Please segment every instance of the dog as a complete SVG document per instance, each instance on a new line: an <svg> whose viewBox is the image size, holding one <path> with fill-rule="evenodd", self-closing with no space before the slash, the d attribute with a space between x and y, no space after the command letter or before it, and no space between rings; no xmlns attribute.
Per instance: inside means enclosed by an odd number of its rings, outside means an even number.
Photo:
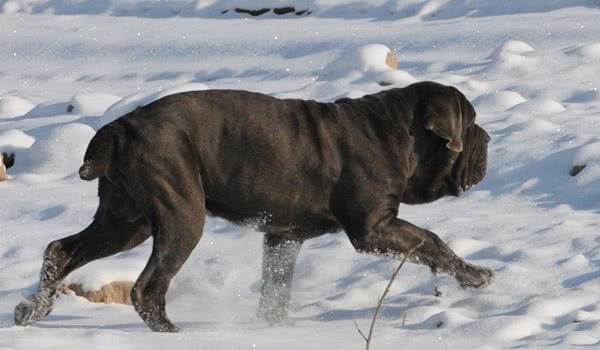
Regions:
<svg viewBox="0 0 600 350"><path fill-rule="evenodd" d="M7 169L11 168L14 164L15 160L15 155L14 153L8 154L4 152L3 151L0 155L0 182L8 180L8 178Z"/></svg>
<svg viewBox="0 0 600 350"><path fill-rule="evenodd" d="M432 82L419 82L403 88L395 88L356 99L347 98L328 103L296 99L280 99L253 92L229 90L210 90L180 93L163 98L135 110L100 128L89 144L79 174L84 181L98 180L99 206L91 224L79 233L50 243L45 251L38 291L15 307L16 325L26 325L44 318L51 310L61 281L74 270L92 261L133 248L153 236L153 248L148 262L131 291L132 305L151 331L174 332L179 329L167 318L165 296L171 281L201 238L206 215L214 215L239 224L251 223L264 234L262 282L258 316L271 324L280 324L286 320L295 263L303 241L328 233L344 230L358 252L400 257L417 247L409 257L410 261L428 266L433 272L451 274L462 287L480 288L493 282L494 271L467 262L457 255L434 233L397 218L399 205L427 203L445 196L458 196L484 178L486 171L488 134L475 123L476 110L458 89Z"/></svg>

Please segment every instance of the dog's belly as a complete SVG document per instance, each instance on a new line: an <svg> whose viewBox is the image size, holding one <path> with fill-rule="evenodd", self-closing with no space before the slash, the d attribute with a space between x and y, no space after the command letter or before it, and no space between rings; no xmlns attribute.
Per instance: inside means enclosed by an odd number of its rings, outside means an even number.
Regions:
<svg viewBox="0 0 600 350"><path fill-rule="evenodd" d="M339 231L341 227L331 212L328 209L311 206L284 206L272 207L267 203L255 203L255 206L242 208L238 202L226 203L226 201L212 199L207 196L206 201L206 208L209 215L219 217L240 225L247 225L255 227L258 230L266 233L280 235L292 239L307 239L319 236L327 233L331 233Z"/></svg>

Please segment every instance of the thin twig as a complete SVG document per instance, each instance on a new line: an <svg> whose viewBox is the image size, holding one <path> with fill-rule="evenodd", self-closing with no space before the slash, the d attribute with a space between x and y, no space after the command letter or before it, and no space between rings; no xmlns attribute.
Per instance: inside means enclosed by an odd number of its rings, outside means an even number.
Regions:
<svg viewBox="0 0 600 350"><path fill-rule="evenodd" d="M368 342L368 339L367 338L359 327L355 320L353 320L355 326L358 332L362 337L365 341L366 342Z"/></svg>
<svg viewBox="0 0 600 350"><path fill-rule="evenodd" d="M411 255L420 247L424 244L424 240L423 240L413 248L406 254L401 262L391 277L390 280L378 302L373 319L370 326L369 332L366 338L363 333L355 322L354 322L360 335L362 336L366 343L366 347L365 350L369 350L370 348L373 333L375 324L377 319L378 318L382 308L383 302L391 287L397 275L404 264Z"/></svg>

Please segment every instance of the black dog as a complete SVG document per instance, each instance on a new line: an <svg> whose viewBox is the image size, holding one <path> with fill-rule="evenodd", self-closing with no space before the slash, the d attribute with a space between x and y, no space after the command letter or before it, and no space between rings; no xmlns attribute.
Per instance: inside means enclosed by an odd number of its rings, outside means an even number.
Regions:
<svg viewBox="0 0 600 350"><path fill-rule="evenodd" d="M457 196L483 179L486 171L488 134L475 123L476 111L461 92L454 88L430 82L424 82L355 99L343 99L333 103L288 99L284 100L246 91L214 90L181 93L163 98L128 114L101 128L90 143L79 175L85 180L99 179L99 207L90 226L78 234L50 243L45 253L38 293L15 308L15 320L18 325L26 325L41 319L51 311L59 283L72 271L90 262L137 246L152 235L153 249L149 260L131 292L132 303L144 322L154 331L171 332L178 330L166 317L165 295L171 281L201 238L206 215L211 214L239 223L254 223L264 233L263 278L259 315L272 324L286 319L295 262L303 240L344 229L357 251L400 256L424 241L411 257L411 261L429 266L432 271L454 275L461 286L479 288L492 282L494 274L491 270L469 264L459 257L435 234L397 218L399 203L416 204L430 202L447 195Z"/></svg>
<svg viewBox="0 0 600 350"><path fill-rule="evenodd" d="M3 151L0 155L0 181L4 181L8 179L8 176L6 172L7 169L12 167L13 166L15 161L15 157L14 153L8 154L4 152Z"/></svg>

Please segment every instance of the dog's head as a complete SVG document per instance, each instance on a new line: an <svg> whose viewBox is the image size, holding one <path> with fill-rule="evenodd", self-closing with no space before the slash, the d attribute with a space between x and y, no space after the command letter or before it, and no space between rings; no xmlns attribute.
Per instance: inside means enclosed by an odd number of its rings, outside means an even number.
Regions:
<svg viewBox="0 0 600 350"><path fill-rule="evenodd" d="M414 116L410 130L414 140L416 162L414 171L409 180L404 200L409 203L423 203L432 201L448 195L458 196L482 180L485 176L487 165L487 144L490 140L489 135L479 126L475 124L476 112L472 105L458 89L435 83L428 82L413 84L417 97L417 103Z"/></svg>
<svg viewBox="0 0 600 350"><path fill-rule="evenodd" d="M0 181L4 181L8 179L8 174L7 176L6 170L14 165L14 160L15 158L14 153L8 154L4 152L0 154Z"/></svg>

